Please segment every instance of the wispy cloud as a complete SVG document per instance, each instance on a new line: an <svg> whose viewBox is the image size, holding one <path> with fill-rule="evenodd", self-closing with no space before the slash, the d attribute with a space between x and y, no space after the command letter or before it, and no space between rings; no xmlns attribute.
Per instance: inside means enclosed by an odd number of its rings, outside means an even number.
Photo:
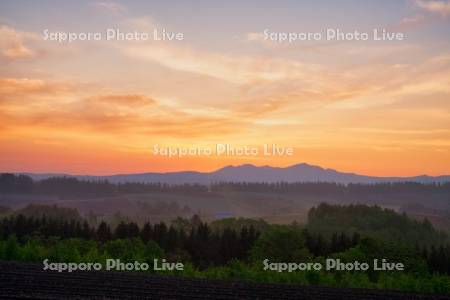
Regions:
<svg viewBox="0 0 450 300"><path fill-rule="evenodd" d="M125 12L127 10L125 6L121 4L115 2L107 1L99 1L92 3L92 5L99 10L102 11L114 14L121 14Z"/></svg>
<svg viewBox="0 0 450 300"><path fill-rule="evenodd" d="M416 0L415 2L416 6L422 9L427 12L440 15L444 17L450 16L450 1L440 0Z"/></svg>
<svg viewBox="0 0 450 300"><path fill-rule="evenodd" d="M34 51L26 45L27 40L34 38L34 35L18 31L13 28L3 25L0 28L0 57L7 60L13 60L29 58L34 57L35 55Z"/></svg>
<svg viewBox="0 0 450 300"><path fill-rule="evenodd" d="M44 34L42 33L27 31L23 31L7 25L0 25L0 61L10 62L9 63L25 61L30 62L36 61L43 58L57 58L76 53L80 49L74 44L67 43L63 44L44 40Z"/></svg>
<svg viewBox="0 0 450 300"><path fill-rule="evenodd" d="M140 45L134 44L127 44L120 47L127 56L154 62L179 71L189 72L208 76L221 79L233 83L241 84L258 81L272 81L281 80L293 75L298 76L302 75L306 77L306 69L302 70L301 63L296 62L292 62L288 65L282 60L265 60L264 58L252 57L235 57L219 54L197 51L188 48L184 48L151 44Z"/></svg>
<svg viewBox="0 0 450 300"><path fill-rule="evenodd" d="M0 101L4 101L6 99L23 98L24 96L49 95L60 95L64 93L68 92L74 88L69 83L55 82L51 82L40 79L18 78L0 78Z"/></svg>
<svg viewBox="0 0 450 300"><path fill-rule="evenodd" d="M195 111L185 110L181 108L167 107L152 97L141 93L119 93L115 92L99 93L94 89L86 89L84 85L79 83L57 82L39 79L17 78L0 78L0 115L5 126L1 127L2 132L22 129L39 128L47 132L60 131L80 134L85 133L96 135L116 135L125 134L136 135L141 139L145 135L185 138L231 133L242 123L235 115L215 115L199 114Z"/></svg>
<svg viewBox="0 0 450 300"><path fill-rule="evenodd" d="M102 103L124 106L130 106L134 107L147 105L155 103L155 100L145 95L139 94L108 94L106 95L102 95L96 96L89 98L89 101L104 102Z"/></svg>
<svg viewBox="0 0 450 300"><path fill-rule="evenodd" d="M422 15L414 15L416 16L407 17L403 18L398 24L396 27L396 29L403 30L408 29L421 25L425 23L427 19Z"/></svg>

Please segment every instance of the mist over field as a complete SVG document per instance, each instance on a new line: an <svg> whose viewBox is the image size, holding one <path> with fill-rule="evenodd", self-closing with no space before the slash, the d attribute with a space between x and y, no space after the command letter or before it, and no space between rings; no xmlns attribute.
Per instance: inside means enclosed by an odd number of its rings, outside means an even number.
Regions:
<svg viewBox="0 0 450 300"><path fill-rule="evenodd" d="M294 221L302 223L306 221L307 211L313 206L324 202L332 204L362 204L375 205L406 213L420 220L427 218L439 228L449 229L450 203L448 199L450 188L448 183L439 182L446 177L421 177L398 179L398 182L358 175L350 175L358 181L362 177L371 183L336 183L331 180L342 178L347 179L349 175L305 165L286 169L260 168L247 166L226 168L207 175L217 180L204 184L195 181L199 176L188 172L162 175L158 178L166 176L180 178L184 178L185 182L153 182L148 180L152 175L123 175L103 177L50 177L33 181L33 177L2 174L0 178L0 204L14 208L20 208L28 204L44 204L75 208L83 215L95 215L107 219L123 217L140 222L170 221L179 216L189 217L195 214L202 216L206 221L232 217L261 218L272 223L288 224ZM281 178L286 171L291 178L303 178L303 182L274 181L277 177L273 176L273 182L268 181L267 171L274 172ZM428 183L420 183L417 178L426 178ZM227 171L227 177L217 175ZM332 179L327 177L330 171L334 175ZM234 174L239 174L235 180L231 179ZM245 174L249 169L253 176ZM257 181L261 176L267 180Z"/></svg>

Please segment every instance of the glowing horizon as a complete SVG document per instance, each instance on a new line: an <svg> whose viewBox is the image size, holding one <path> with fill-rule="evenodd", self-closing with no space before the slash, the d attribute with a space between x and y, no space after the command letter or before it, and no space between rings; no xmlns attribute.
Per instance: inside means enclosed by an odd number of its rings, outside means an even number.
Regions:
<svg viewBox="0 0 450 300"><path fill-rule="evenodd" d="M442 0L368 1L364 3L349 0L338 4L330 1L313 4L303 1L210 3L202 0L195 5L176 0L170 5L156 2L122 1L83 1L75 3L44 1L37 3L14 1L0 3L0 172L24 172L104 175L108 174L181 171L212 171L228 165L250 164L283 167L300 163L306 163L345 172L376 176L449 175L450 168L450 2ZM152 147L156 144L175 147L211 146L219 143L237 146L273 144L296 149L294 155L277 157L260 155L249 157L223 156L198 156L179 159L152 155ZM275 32L321 32L328 28L365 32L377 28L404 33L407 38L403 41L313 41L282 43L263 39L263 32L267 28ZM43 32L104 32L109 27L124 31L153 32L156 28L160 34L183 33L183 40L145 41L77 41L68 43L44 40Z"/></svg>

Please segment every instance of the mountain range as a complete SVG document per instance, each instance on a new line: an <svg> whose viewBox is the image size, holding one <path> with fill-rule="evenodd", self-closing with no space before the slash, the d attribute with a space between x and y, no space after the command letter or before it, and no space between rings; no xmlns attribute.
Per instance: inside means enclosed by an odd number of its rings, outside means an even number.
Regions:
<svg viewBox="0 0 450 300"><path fill-rule="evenodd" d="M89 180L107 180L113 183L136 182L148 183L157 182L171 184L208 184L214 182L334 182L343 184L354 183L360 183L364 184L388 182L405 182L434 183L450 182L450 175L436 176L423 175L410 177L377 177L341 172L331 169L327 169L317 166L302 163L286 167L256 166L250 164L246 164L237 166L227 166L212 172L205 172L187 171L163 173L152 173L122 174L102 176L78 175L47 173L20 173L29 176L36 180L40 180L52 177L59 177L63 176Z"/></svg>

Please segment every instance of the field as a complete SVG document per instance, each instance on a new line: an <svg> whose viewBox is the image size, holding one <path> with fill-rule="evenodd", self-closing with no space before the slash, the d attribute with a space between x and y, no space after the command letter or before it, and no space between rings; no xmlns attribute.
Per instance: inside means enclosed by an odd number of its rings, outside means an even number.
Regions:
<svg viewBox="0 0 450 300"><path fill-rule="evenodd" d="M341 289L311 286L271 284L260 284L245 282L193 279L123 272L84 272L60 273L53 271L43 271L40 264L1 262L0 267L0 290L2 299L82 299L86 298L93 299L228 299L321 299L356 299L360 300L369 299L419 299L423 300L434 299L439 300L450 299L450 296L436 295L426 295L365 289Z"/></svg>

